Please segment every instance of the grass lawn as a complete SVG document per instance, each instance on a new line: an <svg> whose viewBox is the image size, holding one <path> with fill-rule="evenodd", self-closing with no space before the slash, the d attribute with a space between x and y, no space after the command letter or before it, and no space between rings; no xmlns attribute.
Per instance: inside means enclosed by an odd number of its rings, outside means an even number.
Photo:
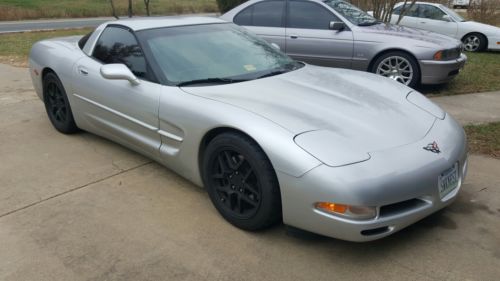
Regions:
<svg viewBox="0 0 500 281"><path fill-rule="evenodd" d="M468 137L469 142L469 146L470 152L484 154L496 158L500 159L500 122L494 122L496 123L491 123L479 125L469 125L464 128Z"/></svg>
<svg viewBox="0 0 500 281"><path fill-rule="evenodd" d="M0 0L0 20L16 20L27 19L50 18L77 17L85 17L108 16L112 16L109 0L7 0ZM215 0L152 0L150 5L152 14L161 15L185 13L210 12L219 12ZM118 15L127 15L128 0L114 0L115 5ZM138 15L144 15L145 11L144 7L143 0L133 0L134 9L134 13Z"/></svg>
<svg viewBox="0 0 500 281"><path fill-rule="evenodd" d="M55 37L77 35L83 35L91 31L93 29L73 29L71 30L45 31L35 32L0 34L0 63L7 63L13 65L26 67L28 55L32 45L36 42L43 39Z"/></svg>

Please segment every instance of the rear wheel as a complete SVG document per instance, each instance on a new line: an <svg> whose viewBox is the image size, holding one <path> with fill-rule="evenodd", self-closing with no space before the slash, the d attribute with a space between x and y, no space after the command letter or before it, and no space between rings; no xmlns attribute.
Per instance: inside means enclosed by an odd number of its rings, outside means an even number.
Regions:
<svg viewBox="0 0 500 281"><path fill-rule="evenodd" d="M78 129L74 121L70 105L66 93L62 84L56 74L52 72L45 74L43 81L43 94L44 102L47 114L53 126L60 132L66 134L77 133Z"/></svg>
<svg viewBox="0 0 500 281"><path fill-rule="evenodd" d="M467 51L472 52L476 52L483 51L486 49L487 45L487 41L485 36L481 34L477 33L472 33L465 36L464 37L462 41L464 45L464 49Z"/></svg>
<svg viewBox="0 0 500 281"><path fill-rule="evenodd" d="M372 72L379 75L390 78L408 86L413 87L417 85L419 81L420 77L420 73L418 65L415 59L406 53L398 51L386 53L377 58L372 67Z"/></svg>
<svg viewBox="0 0 500 281"><path fill-rule="evenodd" d="M223 217L232 224L240 228L248 230L258 230L269 226L279 221L281 217L281 203L278 182L271 164L264 152L254 141L242 134L230 132L222 134L216 137L210 142L205 151L202 164L202 171L203 179L212 203Z"/></svg>

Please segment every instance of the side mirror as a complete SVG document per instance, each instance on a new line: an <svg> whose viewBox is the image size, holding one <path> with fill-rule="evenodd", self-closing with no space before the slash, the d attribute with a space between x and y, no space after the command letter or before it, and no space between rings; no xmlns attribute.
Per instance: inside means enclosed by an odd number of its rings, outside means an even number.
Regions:
<svg viewBox="0 0 500 281"><path fill-rule="evenodd" d="M105 65L104 65L100 68L100 72L103 77L107 79L116 80L128 80L131 84L135 86L140 84L140 80L134 75L126 65L122 64L107 64Z"/></svg>
<svg viewBox="0 0 500 281"><path fill-rule="evenodd" d="M450 16L448 15L443 15L442 20L447 22L451 22L452 20Z"/></svg>
<svg viewBox="0 0 500 281"><path fill-rule="evenodd" d="M270 43L271 46L278 50L280 50L280 46L278 44L274 43Z"/></svg>
<svg viewBox="0 0 500 281"><path fill-rule="evenodd" d="M342 31L345 27L345 24L343 22L339 22L331 21L329 24L329 29L338 31Z"/></svg>

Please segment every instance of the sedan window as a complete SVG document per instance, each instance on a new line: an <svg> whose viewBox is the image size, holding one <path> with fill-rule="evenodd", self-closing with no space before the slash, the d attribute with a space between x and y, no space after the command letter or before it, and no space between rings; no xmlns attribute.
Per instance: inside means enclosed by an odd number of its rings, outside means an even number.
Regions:
<svg viewBox="0 0 500 281"><path fill-rule="evenodd" d="M357 7L345 1L339 0L324 0L324 3L332 8L352 23L359 26L365 26L374 25L380 23L375 18Z"/></svg>
<svg viewBox="0 0 500 281"><path fill-rule="evenodd" d="M288 22L287 27L293 28L314 29L329 29L329 25L331 21L340 21L334 14L323 7L317 4L312 2L298 1L290 1L289 4Z"/></svg>
<svg viewBox="0 0 500 281"><path fill-rule="evenodd" d="M443 16L447 15L440 9L434 6L428 5L424 5L420 4L420 16L418 17L425 18L435 20L443 20Z"/></svg>
<svg viewBox="0 0 500 281"><path fill-rule="evenodd" d="M136 39L132 33L124 28L111 26L105 29L97 42L93 52L92 57L105 64L120 63L124 64L138 77L145 78L147 73L146 62L142 51Z"/></svg>
<svg viewBox="0 0 500 281"><path fill-rule="evenodd" d="M285 5L285 1L268 1L260 2L249 7L245 9L237 15L234 19L234 23L245 26L252 26L275 27L283 27L283 18Z"/></svg>
<svg viewBox="0 0 500 281"><path fill-rule="evenodd" d="M414 17L418 17L419 15L419 5L415 4L412 6L411 6L410 10L406 12L405 16ZM393 10L393 14L398 15L400 15L401 12L405 6L409 8L410 4L406 5L401 5L397 7Z"/></svg>

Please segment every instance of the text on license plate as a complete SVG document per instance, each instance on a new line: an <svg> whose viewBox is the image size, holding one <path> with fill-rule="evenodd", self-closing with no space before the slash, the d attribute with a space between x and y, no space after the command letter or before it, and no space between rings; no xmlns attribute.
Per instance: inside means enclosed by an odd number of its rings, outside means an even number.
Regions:
<svg viewBox="0 0 500 281"><path fill-rule="evenodd" d="M456 163L453 167L443 172L439 177L438 184L439 194L441 199L443 198L449 193L457 187L459 182L458 163Z"/></svg>

